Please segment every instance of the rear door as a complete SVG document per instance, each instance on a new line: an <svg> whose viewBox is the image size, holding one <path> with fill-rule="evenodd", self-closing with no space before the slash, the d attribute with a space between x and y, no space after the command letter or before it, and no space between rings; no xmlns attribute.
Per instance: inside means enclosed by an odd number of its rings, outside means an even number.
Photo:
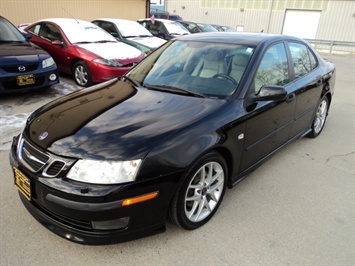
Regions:
<svg viewBox="0 0 355 266"><path fill-rule="evenodd" d="M295 114L295 121L290 134L290 138L298 135L308 130L309 129L314 118L315 111L321 96L323 81L321 71L318 66L318 62L316 57L307 46L307 44L289 41L286 46L289 48L295 78L295 82L297 86L297 91L295 91L297 99Z"/></svg>

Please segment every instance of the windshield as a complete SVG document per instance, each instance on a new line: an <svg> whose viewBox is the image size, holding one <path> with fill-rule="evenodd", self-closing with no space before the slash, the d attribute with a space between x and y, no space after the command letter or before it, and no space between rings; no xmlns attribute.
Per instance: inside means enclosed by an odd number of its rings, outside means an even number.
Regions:
<svg viewBox="0 0 355 266"><path fill-rule="evenodd" d="M167 30L170 34L179 34L177 35L189 34L188 30L183 26L180 23L172 21L170 22L165 22L164 24Z"/></svg>
<svg viewBox="0 0 355 266"><path fill-rule="evenodd" d="M24 36L17 30L18 29L6 20L0 18L0 42L26 42L26 40Z"/></svg>
<svg viewBox="0 0 355 266"><path fill-rule="evenodd" d="M235 92L254 51L254 47L235 44L192 41L184 41L177 39L164 45L145 59L127 74L131 79L136 81L145 87L153 89L165 90L171 92L173 89L178 90L183 90L207 97L218 98L225 98L231 95Z"/></svg>
<svg viewBox="0 0 355 266"><path fill-rule="evenodd" d="M219 31L215 29L215 28L208 24L205 24L197 23L198 27L204 32L216 32Z"/></svg>
<svg viewBox="0 0 355 266"><path fill-rule="evenodd" d="M127 37L144 36L153 36L148 30L137 22L132 22L134 21L130 22L117 22L116 25L120 32L123 37Z"/></svg>
<svg viewBox="0 0 355 266"><path fill-rule="evenodd" d="M99 27L94 24L84 21L82 21L78 20L78 23L71 23L65 24L67 23L60 24L61 27L68 39L71 43L76 43L97 42L106 42L104 41L113 42L117 42L115 38L105 31Z"/></svg>

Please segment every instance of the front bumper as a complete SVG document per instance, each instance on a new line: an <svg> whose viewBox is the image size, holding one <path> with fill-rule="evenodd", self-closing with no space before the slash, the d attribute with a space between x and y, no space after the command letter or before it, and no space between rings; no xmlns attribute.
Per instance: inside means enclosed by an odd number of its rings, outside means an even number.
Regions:
<svg viewBox="0 0 355 266"><path fill-rule="evenodd" d="M0 77L0 94L4 93L10 93L25 92L47 88L55 84L59 83L59 76L58 71L56 67L49 67L49 69L45 71L41 72L31 73L29 74L33 74L35 78L35 82L36 83L22 86L19 86L16 79L18 75L16 75L12 73L4 75ZM52 80L51 81L49 77L52 75L56 75L56 79Z"/></svg>
<svg viewBox="0 0 355 266"><path fill-rule="evenodd" d="M13 168L18 170L29 179L31 192L29 201L21 192L20 197L24 205L33 216L43 225L53 232L62 237L77 243L92 245L101 245L122 242L160 233L165 231L166 213L177 183L179 174L175 173L171 175L123 185L93 185L70 181L64 178L51 178L40 176L31 172L22 165L17 155L17 138L15 138L10 153L10 163ZM123 200L141 195L149 194L154 191L158 191L158 196L150 200L127 206L122 206Z"/></svg>

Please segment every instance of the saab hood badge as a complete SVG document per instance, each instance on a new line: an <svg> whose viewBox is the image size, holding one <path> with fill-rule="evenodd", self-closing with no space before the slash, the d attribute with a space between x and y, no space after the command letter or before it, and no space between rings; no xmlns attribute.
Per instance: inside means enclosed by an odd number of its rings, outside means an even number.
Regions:
<svg viewBox="0 0 355 266"><path fill-rule="evenodd" d="M44 140L46 137L47 139L48 133L49 132L44 132L40 134L38 138L40 140Z"/></svg>

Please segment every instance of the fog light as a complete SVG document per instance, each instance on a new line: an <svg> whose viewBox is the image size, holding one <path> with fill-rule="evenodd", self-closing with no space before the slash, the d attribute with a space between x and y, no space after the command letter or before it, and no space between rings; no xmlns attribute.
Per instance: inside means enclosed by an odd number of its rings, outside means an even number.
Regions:
<svg viewBox="0 0 355 266"><path fill-rule="evenodd" d="M51 74L49 77L49 78L51 81L55 81L57 78L56 74Z"/></svg>
<svg viewBox="0 0 355 266"><path fill-rule="evenodd" d="M130 219L129 217L122 217L124 218L114 219L116 220L98 221L92 221L92 226L94 229L101 230L114 230L121 229L127 227L128 224Z"/></svg>

